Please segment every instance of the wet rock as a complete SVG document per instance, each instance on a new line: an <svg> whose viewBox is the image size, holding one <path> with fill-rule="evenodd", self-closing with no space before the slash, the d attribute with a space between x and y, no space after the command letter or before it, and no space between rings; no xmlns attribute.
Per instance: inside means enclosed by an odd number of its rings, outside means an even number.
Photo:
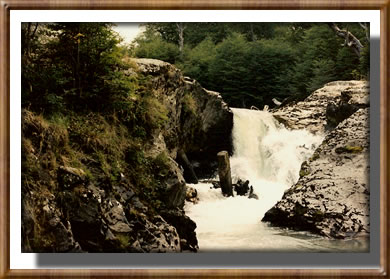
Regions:
<svg viewBox="0 0 390 279"><path fill-rule="evenodd" d="M263 221L267 221L274 225L293 228L301 230L308 230L326 236L334 238L347 238L359 235L366 235L370 232L369 223L369 141L369 108L360 109L351 116L343 121L332 131L328 134L311 159L303 164L301 170L302 174L297 183L285 192L283 198L265 214Z"/></svg>
<svg viewBox="0 0 390 279"><path fill-rule="evenodd" d="M140 215L137 222L141 222L143 228L137 231L137 240L131 244L131 249L140 250L144 252L162 253L171 252L180 252L180 239L178 234L175 228L171 225L167 223L164 219L157 215L150 222L145 215Z"/></svg>
<svg viewBox="0 0 390 279"><path fill-rule="evenodd" d="M247 194L249 190L249 180L247 180L244 182L240 179L239 178L236 184L234 184L234 188L237 194L238 195L243 196ZM253 187L251 185L251 187L253 191Z"/></svg>
<svg viewBox="0 0 390 279"><path fill-rule="evenodd" d="M192 163L188 160L187 156L184 151L180 150L178 153L177 158L178 163L182 166L183 166L184 173L183 175L187 183L196 184L198 183L198 179L193 167Z"/></svg>
<svg viewBox="0 0 390 279"><path fill-rule="evenodd" d="M197 190L195 188L189 187L187 185L186 197L186 201L191 202L195 204L198 203L199 199L198 197Z"/></svg>
<svg viewBox="0 0 390 279"><path fill-rule="evenodd" d="M216 189L221 188L220 182L218 181L213 181L211 182L212 184L214 189Z"/></svg>

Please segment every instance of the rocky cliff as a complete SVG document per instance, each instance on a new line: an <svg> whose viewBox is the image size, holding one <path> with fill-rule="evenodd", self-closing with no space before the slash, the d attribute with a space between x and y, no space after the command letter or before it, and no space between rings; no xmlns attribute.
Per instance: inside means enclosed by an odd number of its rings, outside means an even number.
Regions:
<svg viewBox="0 0 390 279"><path fill-rule="evenodd" d="M267 221L274 225L288 227L301 230L308 230L325 236L337 238L345 238L369 234L369 108L368 84L361 81L347 81L345 82L333 82L316 91L304 101L294 105L290 105L275 112L278 117L291 128L299 129L305 127L313 132L326 133L326 137L310 159L302 164L298 182L285 192L283 198L272 208L265 215L262 221Z"/></svg>
<svg viewBox="0 0 390 279"><path fill-rule="evenodd" d="M184 78L177 68L162 61L147 59L134 59L135 67L128 70L126 74L129 78L142 80L142 92L130 97L136 109L143 110L140 114L151 126L144 129L118 118L116 114L103 116L96 112L82 114L75 111L48 119L29 110L24 110L22 117L22 249L26 252L167 252L196 251L198 247L195 231L196 225L183 211L186 189L182 166L178 164L180 157L191 160L186 154L198 154L216 160L217 151L231 149L230 136L232 125L232 113L218 93L205 90L195 81Z"/></svg>
<svg viewBox="0 0 390 279"><path fill-rule="evenodd" d="M290 103L273 111L274 117L288 128L293 129L306 129L314 133L323 133L334 128L339 123L345 119L358 109L369 105L369 86L367 82L363 81L335 81L326 84L321 88L315 91L304 100L296 103Z"/></svg>
<svg viewBox="0 0 390 279"><path fill-rule="evenodd" d="M150 151L158 153L160 150L167 149L172 158L177 158L179 162L182 162L182 153L190 160L200 161L200 165L196 164L199 168L199 174L202 174L203 170L213 170L213 162L216 162L216 155L219 151L224 150L231 152L232 148L231 136L231 132L233 125L233 114L221 97L219 93L204 89L197 81L187 77L183 77L178 69L170 64L165 62L153 59L133 59L137 64L141 73L149 77L148 89L152 92L154 96L162 102L168 111L168 116L170 120L166 126L155 134L155 139ZM183 164L186 178L190 176L185 164Z"/></svg>

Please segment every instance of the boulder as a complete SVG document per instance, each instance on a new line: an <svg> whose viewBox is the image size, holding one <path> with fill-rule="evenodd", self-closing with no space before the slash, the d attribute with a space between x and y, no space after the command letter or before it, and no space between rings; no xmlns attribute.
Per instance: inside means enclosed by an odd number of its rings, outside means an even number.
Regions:
<svg viewBox="0 0 390 279"><path fill-rule="evenodd" d="M365 236L369 234L369 202L370 198L369 175L369 108L360 109L343 121L332 131L328 134L323 142L317 149L312 157L302 165L299 181L285 192L283 198L272 208L266 213L262 221L267 221L274 225L309 231L333 238L347 238L361 235Z"/></svg>
<svg viewBox="0 0 390 279"><path fill-rule="evenodd" d="M179 235L182 244L181 249L183 251L190 251L195 252L199 249L195 231L196 227L195 222L191 220L188 216L185 215L184 211L180 210L166 210L161 213L161 215L168 223L173 225L176 229Z"/></svg>
<svg viewBox="0 0 390 279"><path fill-rule="evenodd" d="M197 190L195 188L189 187L187 185L186 197L186 201L191 202L195 204L198 203L199 200Z"/></svg>

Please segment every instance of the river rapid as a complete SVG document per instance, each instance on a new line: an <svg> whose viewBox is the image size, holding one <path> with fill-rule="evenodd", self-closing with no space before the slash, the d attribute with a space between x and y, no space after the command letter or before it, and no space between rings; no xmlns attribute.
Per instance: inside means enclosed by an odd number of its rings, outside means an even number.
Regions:
<svg viewBox="0 0 390 279"><path fill-rule="evenodd" d="M240 179L249 181L259 199L250 199L246 196L223 197L220 189L214 189L211 183L188 184L198 191L199 202L195 204L187 202L185 206L186 214L198 224L196 230L200 252L217 251L265 251L340 252L365 251L367 244L358 240L333 240L309 233L289 230L271 226L261 221L265 213L282 198L284 192L299 180L299 172L301 164L311 156L323 139L323 135L314 135L304 130L289 130L277 122L269 112L243 109L232 109L234 114L233 139L233 155L230 159L233 183Z"/></svg>

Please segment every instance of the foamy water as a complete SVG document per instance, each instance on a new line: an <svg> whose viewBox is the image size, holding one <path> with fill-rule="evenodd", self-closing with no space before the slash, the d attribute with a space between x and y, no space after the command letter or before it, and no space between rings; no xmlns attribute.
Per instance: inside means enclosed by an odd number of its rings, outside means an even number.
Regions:
<svg viewBox="0 0 390 279"><path fill-rule="evenodd" d="M203 183L188 185L198 190L199 204L186 203L185 210L188 216L196 222L197 226L196 231L199 243L200 251L222 250L227 251L259 250L268 251L276 250L323 251L336 251L351 244L356 249L364 249L361 244L357 244L353 241L345 241L342 247L336 242L305 232L295 232L278 228L274 228L260 222L265 213L282 198L284 192L298 180L301 163L309 158L322 140L322 136L316 136L306 131L291 131L278 124L269 112L241 109L232 109L234 113L233 140L234 153L230 160L231 164L233 183L239 178L250 181L259 199L250 199L246 196L223 197L220 189L214 189L211 184Z"/></svg>

